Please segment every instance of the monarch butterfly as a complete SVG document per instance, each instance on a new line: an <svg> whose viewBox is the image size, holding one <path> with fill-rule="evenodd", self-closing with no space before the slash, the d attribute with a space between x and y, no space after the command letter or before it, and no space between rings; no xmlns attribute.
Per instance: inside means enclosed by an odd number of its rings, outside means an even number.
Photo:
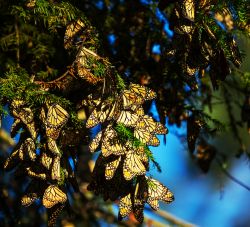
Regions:
<svg viewBox="0 0 250 227"><path fill-rule="evenodd" d="M124 177L126 180L130 180L134 177L140 175L144 175L146 172L145 166L143 164L140 159L140 156L137 154L132 150L126 154L126 155L123 166L123 173Z"/></svg>
<svg viewBox="0 0 250 227"><path fill-rule="evenodd" d="M98 147L100 143L100 142L102 139L104 143L105 142L111 139L112 139L117 136L117 134L115 130L113 129L111 125L108 125L107 127L98 133L97 134L94 139L90 142L89 146L90 152L94 152Z"/></svg>
<svg viewBox="0 0 250 227"><path fill-rule="evenodd" d="M60 181L61 177L60 172L60 158L59 156L55 156L53 159L51 174L52 181L53 180L55 180Z"/></svg>
<svg viewBox="0 0 250 227"><path fill-rule="evenodd" d="M39 115L39 119L45 124L46 124L46 113L44 107L41 107L41 110Z"/></svg>
<svg viewBox="0 0 250 227"><path fill-rule="evenodd" d="M49 185L47 189L45 191L42 199L42 203L46 208L50 208L59 203L65 203L67 199L67 197L65 193L56 186L54 185Z"/></svg>
<svg viewBox="0 0 250 227"><path fill-rule="evenodd" d="M143 116L145 114L144 111L143 107L139 105L132 105L130 108L135 114L139 116Z"/></svg>
<svg viewBox="0 0 250 227"><path fill-rule="evenodd" d="M75 62L76 69L78 74L81 78L86 80L90 83L95 84L98 82L103 80L103 78L101 77L95 76L91 71L89 59L93 57L93 56L96 57L98 56L93 52L83 47L78 53L78 56Z"/></svg>
<svg viewBox="0 0 250 227"><path fill-rule="evenodd" d="M234 27L234 23L232 13L231 13L229 8L226 7L221 10L214 13L216 14L214 15L215 19L219 21L220 22L224 23L228 31L232 30Z"/></svg>
<svg viewBox="0 0 250 227"><path fill-rule="evenodd" d="M32 171L30 167L28 167L26 168L27 174L31 177L36 178L44 180L46 180L47 177L45 173L36 173L33 171Z"/></svg>
<svg viewBox="0 0 250 227"><path fill-rule="evenodd" d="M136 124L139 118L140 117L135 114L134 114L129 111L121 111L121 112L117 118L116 121L117 123L121 123L125 125L126 126L131 127L135 127Z"/></svg>
<svg viewBox="0 0 250 227"><path fill-rule="evenodd" d="M98 147L102 138L103 134L103 133L101 130L90 143L89 146L89 148L90 152L94 152Z"/></svg>
<svg viewBox="0 0 250 227"><path fill-rule="evenodd" d="M139 182L138 180L135 186L134 198L133 213L136 219L139 223L142 223L144 219L144 215L145 197L145 191L146 185L144 185L144 181L140 180Z"/></svg>
<svg viewBox="0 0 250 227"><path fill-rule="evenodd" d="M49 155L44 152L43 152L41 156L41 162L44 167L49 170L50 168L52 163L52 159Z"/></svg>
<svg viewBox="0 0 250 227"><path fill-rule="evenodd" d="M36 193L29 193L25 195L21 198L21 203L22 205L28 207L26 206L30 206L37 198L38 200L38 197Z"/></svg>
<svg viewBox="0 0 250 227"><path fill-rule="evenodd" d="M144 219L144 203L142 204L138 204L133 206L133 212L134 216L139 223L142 224Z"/></svg>
<svg viewBox="0 0 250 227"><path fill-rule="evenodd" d="M101 102L101 98L99 98L95 99L91 93L86 99L82 100L81 105L93 107L97 107Z"/></svg>
<svg viewBox="0 0 250 227"><path fill-rule="evenodd" d="M61 126L58 127L58 128L47 126L46 127L46 135L52 139L56 140L59 136L61 131Z"/></svg>
<svg viewBox="0 0 250 227"><path fill-rule="evenodd" d="M148 184L148 192L147 203L153 208L151 209L158 210L159 208L159 200L161 200L167 203L171 203L174 199L174 196L172 192L166 187L158 181L154 179L150 178L149 178L145 176L146 179Z"/></svg>
<svg viewBox="0 0 250 227"><path fill-rule="evenodd" d="M157 97L155 96L157 96L155 92L149 88L146 87L138 84L135 84L131 83L129 87L130 90L136 94L141 97L145 100L151 100L155 98Z"/></svg>
<svg viewBox="0 0 250 227"><path fill-rule="evenodd" d="M8 157L4 164L4 169L9 171L10 170L11 170L16 167L19 163L19 149L15 150L10 156L11 157Z"/></svg>
<svg viewBox="0 0 250 227"><path fill-rule="evenodd" d="M158 146L160 143L159 139L154 135L150 133L150 132L145 129L141 128L135 128L134 133L135 138L139 139L142 143L153 146Z"/></svg>
<svg viewBox="0 0 250 227"><path fill-rule="evenodd" d="M76 35L82 31L85 26L83 22L79 19L78 20L70 23L66 28L64 39L64 45L65 49L68 49L72 44L72 42Z"/></svg>
<svg viewBox="0 0 250 227"><path fill-rule="evenodd" d="M105 105L102 106L101 111L106 114L100 115L100 121L103 122L106 120L111 120L112 118L116 118L114 117L118 114L117 110L118 104L117 102L113 102L113 103Z"/></svg>
<svg viewBox="0 0 250 227"><path fill-rule="evenodd" d="M11 127L10 134L12 138L15 137L18 131L22 126L22 124L20 119L14 119L14 121Z"/></svg>
<svg viewBox="0 0 250 227"><path fill-rule="evenodd" d="M150 140L151 136L150 131L149 133L146 129L142 128L135 128L134 133L134 137L140 140L142 143L147 144Z"/></svg>
<svg viewBox="0 0 250 227"><path fill-rule="evenodd" d="M122 94L123 103L123 107L126 109L132 106L133 105L140 105L144 102L143 98L134 92L129 90L124 90Z"/></svg>
<svg viewBox="0 0 250 227"><path fill-rule="evenodd" d="M217 152L215 147L209 144L202 138L201 138L198 145L197 146L196 159L198 165L204 173L207 173L210 167L211 163L213 160Z"/></svg>
<svg viewBox="0 0 250 227"><path fill-rule="evenodd" d="M77 73L79 77L86 80L90 83L92 84L96 84L98 82L103 80L102 77L98 77L94 75L94 74L90 72L90 70L85 67L84 67L82 59L82 57L78 59L76 63L76 67Z"/></svg>
<svg viewBox="0 0 250 227"><path fill-rule="evenodd" d="M105 171L105 178L108 180L112 179L114 175L116 170L118 167L121 160L121 156L119 156L119 158L106 164Z"/></svg>
<svg viewBox="0 0 250 227"><path fill-rule="evenodd" d="M21 119L24 124L28 124L32 122L34 118L34 115L31 109L30 108L26 108L22 107L23 108L19 108L17 109L13 108L12 112L13 116L17 117L17 118Z"/></svg>
<svg viewBox="0 0 250 227"><path fill-rule="evenodd" d="M117 137L118 134L117 133L112 127L112 125L108 125L105 130L104 133L104 141L112 139L116 137Z"/></svg>
<svg viewBox="0 0 250 227"><path fill-rule="evenodd" d="M47 144L48 148L52 153L53 154L57 156L61 156L60 150L58 148L55 140L49 137L47 139Z"/></svg>
<svg viewBox="0 0 250 227"><path fill-rule="evenodd" d="M25 101L21 99L16 99L12 101L11 104L11 108L16 110L20 108L21 107L25 106Z"/></svg>
<svg viewBox="0 0 250 227"><path fill-rule="evenodd" d="M160 122L156 122L156 127L154 132L157 134L168 134L168 128L167 128L162 124Z"/></svg>
<svg viewBox="0 0 250 227"><path fill-rule="evenodd" d="M95 126L99 123L99 114L101 113L97 112L97 111L95 108L87 120L86 124L86 128L91 128Z"/></svg>
<svg viewBox="0 0 250 227"><path fill-rule="evenodd" d="M144 147L141 146L139 147L134 151L140 156L140 159L145 166L148 165L148 160L149 162L148 157L144 148Z"/></svg>
<svg viewBox="0 0 250 227"><path fill-rule="evenodd" d="M36 139L38 134L37 131L35 124L35 122L34 121L30 122L32 123L26 124L26 128L27 128L30 134L32 139L35 140Z"/></svg>
<svg viewBox="0 0 250 227"><path fill-rule="evenodd" d="M19 149L19 158L22 160L24 160L24 158L29 159L33 161L36 159L35 147L35 143L34 142L31 138L27 138L23 143Z"/></svg>
<svg viewBox="0 0 250 227"><path fill-rule="evenodd" d="M116 139L111 141L103 141L102 144L101 151L102 149L102 154L105 158L106 157L112 154L116 155L120 155L124 154L126 150L125 149L123 145L123 144L120 143L118 139Z"/></svg>
<svg viewBox="0 0 250 227"><path fill-rule="evenodd" d="M16 127L18 128L20 126L19 123L23 122L30 133L33 140L34 139L37 137L37 132L34 121L33 122L34 116L34 115L30 108L25 108L23 107L25 104L23 100L14 100L13 102L12 100L11 107L13 116L21 120L21 122L17 121L17 123L14 122L13 127ZM13 130L12 135L14 135L16 133L15 128L13 128Z"/></svg>
<svg viewBox="0 0 250 227"><path fill-rule="evenodd" d="M27 0L26 7L30 9L35 7L36 3L36 0L29 0L28 2Z"/></svg>
<svg viewBox="0 0 250 227"><path fill-rule="evenodd" d="M181 5L182 11L182 15L186 18L191 21L194 21L195 15L195 2L192 0L184 0Z"/></svg>
<svg viewBox="0 0 250 227"><path fill-rule="evenodd" d="M46 125L46 129L51 128L57 129L60 128L65 125L69 117L69 115L66 110L63 109L60 105L56 104L53 104L49 107L46 122L45 127Z"/></svg>
<svg viewBox="0 0 250 227"><path fill-rule="evenodd" d="M102 104L99 111L96 107L93 111L89 117L86 123L86 127L89 128L91 128L95 126L99 123L103 123L105 120L109 120L115 115L116 105L117 104L112 105L106 104Z"/></svg>
<svg viewBox="0 0 250 227"><path fill-rule="evenodd" d="M125 217L130 213L131 213L132 209L131 193L128 194L123 197L121 197L119 204L119 210L118 219L120 220Z"/></svg>
<svg viewBox="0 0 250 227"><path fill-rule="evenodd" d="M152 132L154 132L156 128L156 123L153 118L147 115L143 115L145 116L140 117L136 124L136 128L142 128L146 130L151 133Z"/></svg>

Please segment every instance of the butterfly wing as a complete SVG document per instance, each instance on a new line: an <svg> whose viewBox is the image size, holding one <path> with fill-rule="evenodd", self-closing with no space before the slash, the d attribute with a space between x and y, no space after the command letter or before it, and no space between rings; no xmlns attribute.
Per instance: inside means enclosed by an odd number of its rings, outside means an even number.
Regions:
<svg viewBox="0 0 250 227"><path fill-rule="evenodd" d="M49 137L47 139L47 144L48 148L51 152L53 154L57 156L61 156L61 154L60 150L59 150L55 140Z"/></svg>
<svg viewBox="0 0 250 227"><path fill-rule="evenodd" d="M133 151L131 149L126 155L123 166L123 173L124 177L126 180L130 180L134 177L136 176L143 175L147 172L146 171L145 167L140 159L140 156Z"/></svg>
<svg viewBox="0 0 250 227"><path fill-rule="evenodd" d="M130 193L128 194L123 197L121 197L119 204L119 210L118 219L121 220L125 217L128 216L129 212L130 214L132 210L132 206L131 195Z"/></svg>
<svg viewBox="0 0 250 227"><path fill-rule="evenodd" d="M65 203L67 199L67 197L65 193L56 186L55 185L51 185L45 190L42 201L43 205L47 208L50 208L59 203Z"/></svg>
<svg viewBox="0 0 250 227"><path fill-rule="evenodd" d="M134 127L136 124L139 118L140 117L136 115L129 111L121 111L121 112L116 121L118 122L116 123L120 123L123 124L128 127Z"/></svg>
<svg viewBox="0 0 250 227"><path fill-rule="evenodd" d="M82 31L85 26L83 22L80 19L76 21L70 23L66 28L64 39L64 45L65 49L66 49L70 48L76 35L80 32Z"/></svg>
<svg viewBox="0 0 250 227"><path fill-rule="evenodd" d="M131 107L133 105L141 105L144 101L142 97L138 95L134 92L129 90L124 90L122 94L123 103L123 107L126 109Z"/></svg>
<svg viewBox="0 0 250 227"><path fill-rule="evenodd" d="M65 125L69 117L69 115L66 110L61 107L61 106L57 104L53 104L49 107L46 122L46 127L53 128L57 129Z"/></svg>
<svg viewBox="0 0 250 227"><path fill-rule="evenodd" d="M156 127L156 123L153 118L147 115L143 115L145 116L140 117L136 124L137 129L138 128L142 128L145 129L151 133L155 131Z"/></svg>
<svg viewBox="0 0 250 227"><path fill-rule="evenodd" d="M51 172L51 176L52 180L56 180L59 181L61 180L60 167L60 158L59 156L55 156L53 159L52 167Z"/></svg>
<svg viewBox="0 0 250 227"><path fill-rule="evenodd" d="M157 97L155 96L157 96L155 92L149 88L146 87L138 84L135 84L131 83L129 87L130 90L135 93L140 97L141 97L145 100L151 100L155 98Z"/></svg>
<svg viewBox="0 0 250 227"><path fill-rule="evenodd" d="M108 180L112 179L114 175L116 170L118 167L121 160L121 156L119 156L119 158L113 161L109 162L106 164L105 173L105 178Z"/></svg>
<svg viewBox="0 0 250 227"><path fill-rule="evenodd" d="M159 208L159 200L161 200L167 203L169 203L173 201L174 200L174 196L172 192L166 187L158 181L154 179L146 177L148 184L148 194L147 203L153 208L151 209L158 210Z"/></svg>
<svg viewBox="0 0 250 227"><path fill-rule="evenodd" d="M90 153L91 152L93 153L98 147L102 138L103 134L103 133L101 130L90 143L89 146Z"/></svg>

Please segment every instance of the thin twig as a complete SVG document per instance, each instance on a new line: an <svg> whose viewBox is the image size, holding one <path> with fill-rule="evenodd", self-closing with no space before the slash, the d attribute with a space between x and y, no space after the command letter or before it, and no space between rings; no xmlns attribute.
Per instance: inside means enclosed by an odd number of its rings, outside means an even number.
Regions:
<svg viewBox="0 0 250 227"><path fill-rule="evenodd" d="M217 158L216 160L223 173L230 179L241 186L249 191L250 191L250 186L247 185L239 180L233 176L227 171L225 167L223 167L223 163Z"/></svg>
<svg viewBox="0 0 250 227"><path fill-rule="evenodd" d="M155 213L164 219L171 223L180 227L194 227L197 226L193 224L188 222L173 215L167 212L162 210L157 210L159 211L155 211Z"/></svg>

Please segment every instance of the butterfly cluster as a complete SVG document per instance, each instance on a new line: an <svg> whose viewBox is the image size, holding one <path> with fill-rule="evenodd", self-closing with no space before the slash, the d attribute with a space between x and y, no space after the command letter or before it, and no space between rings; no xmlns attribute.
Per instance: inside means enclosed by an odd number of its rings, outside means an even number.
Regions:
<svg viewBox="0 0 250 227"><path fill-rule="evenodd" d="M155 136L158 134L167 134L167 128L159 122L155 122L153 118L145 114L142 105L145 101L155 99L156 93L147 87L140 85L131 83L128 89L125 89L112 100L107 99L103 101L90 98L84 101L86 106L90 104L94 107L86 123L86 127L91 128L101 123L102 129L89 144L89 150L93 152L101 148L101 153L98 158L93 173L92 180L88 187L89 190L93 191L97 194L102 194L105 200L109 199L113 200L120 199L119 212L119 218L121 219L127 216L133 211L135 217L139 222L143 222L143 209L146 202L155 210L159 209L158 201L161 200L170 203L174 198L172 192L166 187L157 181L146 176L146 172L149 168L150 155L151 153L147 146L159 146L159 139Z"/></svg>
<svg viewBox="0 0 250 227"><path fill-rule="evenodd" d="M182 73L184 79L193 90L196 90L198 87L195 75L197 72L202 77L209 66L209 75L214 89L218 89L218 80L223 81L231 71L230 61L234 66L239 67L242 61L239 49L235 41L235 38L232 32L235 28L233 12L228 4L214 0L204 0L196 1L192 0L170 1L163 1L160 1L159 7L163 10L173 4L170 16L170 26L175 35L173 42L173 50L167 53L178 60L182 70L181 75Z"/></svg>
<svg viewBox="0 0 250 227"><path fill-rule="evenodd" d="M55 222L55 213L58 213L58 209L61 210L67 200L66 192L63 184L62 177L65 178L72 174L72 169L67 165L65 169L61 167L61 163L64 163L65 168L65 160L62 160L62 152L57 144L57 140L60 136L62 129L67 122L69 115L59 104L51 104L47 105L47 114L44 107L41 107L39 111L39 119L40 125L37 124L38 119L35 119L34 111L21 99L16 100L13 100L10 106L10 112L14 119L11 130L11 136L15 137L19 131L20 137L19 141L14 148L10 156L6 161L4 165L5 170L9 171L15 169L16 173L20 175L28 176L32 179L27 188L24 195L21 199L22 205L29 206L38 199L42 199L42 204L47 208L54 210L51 214L54 218ZM39 137L44 139L46 141L39 141ZM51 225L54 223L51 220Z"/></svg>
<svg viewBox="0 0 250 227"><path fill-rule="evenodd" d="M92 40L95 35L93 30L80 19L72 22L67 25L64 38L64 45L65 49L69 50L76 47L77 51L76 58L73 64L73 69L74 73L78 75L78 77L87 81L90 83L95 84L103 80L103 77L98 77L95 68L97 68L97 56L92 47L92 50L88 49L86 43L92 43L96 42Z"/></svg>

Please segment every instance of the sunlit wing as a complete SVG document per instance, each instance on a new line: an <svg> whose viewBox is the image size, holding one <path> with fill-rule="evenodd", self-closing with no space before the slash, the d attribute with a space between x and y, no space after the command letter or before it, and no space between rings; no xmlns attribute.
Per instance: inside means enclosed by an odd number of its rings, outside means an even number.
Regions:
<svg viewBox="0 0 250 227"><path fill-rule="evenodd" d="M47 155L44 151L41 156L40 162L41 162L44 167L48 170L50 169L52 162L52 156L51 158L48 154Z"/></svg>
<svg viewBox="0 0 250 227"><path fill-rule="evenodd" d="M154 131L156 134L167 134L168 132L168 128L164 126L164 125L159 122L156 122L156 127Z"/></svg>
<svg viewBox="0 0 250 227"><path fill-rule="evenodd" d="M64 39L64 45L65 49L68 49L72 44L72 42L77 34L85 27L84 23L79 19L78 20L70 23L66 28Z"/></svg>
<svg viewBox="0 0 250 227"><path fill-rule="evenodd" d="M123 107L126 109L132 106L133 105L140 105L144 102L143 98L134 92L129 90L124 90L122 94L123 103Z"/></svg>
<svg viewBox="0 0 250 227"><path fill-rule="evenodd" d="M127 153L126 154L126 155L123 166L123 173L124 177L126 180L130 180L134 177L136 176L143 175L147 172L146 171L145 167L140 159L140 156L136 154L137 153L132 150Z"/></svg>
<svg viewBox="0 0 250 227"><path fill-rule="evenodd" d="M139 116L130 112L131 111L121 111L121 112L116 121L118 122L116 123L120 123L125 125L126 126L130 127L134 127L136 124L139 118Z"/></svg>
<svg viewBox="0 0 250 227"><path fill-rule="evenodd" d="M181 3L182 8L182 12L183 16L191 21L194 21L195 15L195 1L193 0L183 0L182 5Z"/></svg>
<svg viewBox="0 0 250 227"><path fill-rule="evenodd" d="M145 113L143 107L139 105L132 105L130 108L133 112L134 113L139 116L143 116Z"/></svg>
<svg viewBox="0 0 250 227"><path fill-rule="evenodd" d="M26 170L28 175L33 178L41 179L42 180L46 180L47 179L47 175L44 173L37 173L33 171L30 167L27 167Z"/></svg>
<svg viewBox="0 0 250 227"><path fill-rule="evenodd" d="M135 138L139 139L141 142L147 145L156 146L158 146L160 143L159 139L153 134L150 133L147 129L141 128L135 128L134 133Z"/></svg>
<svg viewBox="0 0 250 227"><path fill-rule="evenodd" d="M108 180L112 179L115 173L115 172L119 165L121 160L121 156L115 160L110 162L106 164L105 171L105 178Z"/></svg>
<svg viewBox="0 0 250 227"><path fill-rule="evenodd" d="M119 210L118 219L120 220L125 217L132 212L132 206L131 195L130 193L128 194L123 197L121 197L119 204Z"/></svg>
<svg viewBox="0 0 250 227"><path fill-rule="evenodd" d="M94 152L98 147L103 136L103 132L101 130L90 143L89 146L89 148L90 152Z"/></svg>
<svg viewBox="0 0 250 227"><path fill-rule="evenodd" d="M29 193L25 195L21 198L21 203L22 205L27 207L31 205L37 198L38 200L38 197L36 193Z"/></svg>
<svg viewBox="0 0 250 227"><path fill-rule="evenodd" d="M52 167L51 172L51 176L52 180L56 180L59 181L61 180L60 167L61 167L60 162L60 158L59 156L55 156L53 159Z"/></svg>
<svg viewBox="0 0 250 227"><path fill-rule="evenodd" d="M54 185L50 185L45 191L43 196L42 203L46 208L50 208L59 203L65 203L67 199L67 197L65 193L60 189L56 186Z"/></svg>
<svg viewBox="0 0 250 227"><path fill-rule="evenodd" d="M108 141L103 141L102 144L101 148L102 152L102 154L105 158L106 157L112 154L115 155L123 155L126 151L126 150L123 144L122 145L118 139L114 139L111 141L112 140Z"/></svg>
<svg viewBox="0 0 250 227"><path fill-rule="evenodd" d="M141 97L145 100L150 100L155 99L157 95L156 94L154 91L149 88L146 87L142 85L136 84L131 83L129 87L130 90L135 93L140 97Z"/></svg>
<svg viewBox="0 0 250 227"><path fill-rule="evenodd" d="M167 203L171 203L174 199L174 196L172 192L166 187L158 181L154 179L146 177L148 184L148 194L147 203L153 208L151 209L158 210L159 208L159 200L163 201Z"/></svg>
<svg viewBox="0 0 250 227"><path fill-rule="evenodd" d="M142 128L146 130L151 133L155 131L156 129L156 123L152 117L147 115L143 115L145 116L140 117L136 124L137 129L138 128Z"/></svg>
<svg viewBox="0 0 250 227"><path fill-rule="evenodd" d="M46 122L46 129L49 128L53 128L57 129L60 128L65 125L69 117L69 115L66 110L61 107L60 105L56 104L52 104L49 108L48 110Z"/></svg>
<svg viewBox="0 0 250 227"><path fill-rule="evenodd" d="M61 156L61 154L60 150L59 150L55 140L49 137L47 139L47 144L48 148L51 152L53 154L57 156Z"/></svg>

